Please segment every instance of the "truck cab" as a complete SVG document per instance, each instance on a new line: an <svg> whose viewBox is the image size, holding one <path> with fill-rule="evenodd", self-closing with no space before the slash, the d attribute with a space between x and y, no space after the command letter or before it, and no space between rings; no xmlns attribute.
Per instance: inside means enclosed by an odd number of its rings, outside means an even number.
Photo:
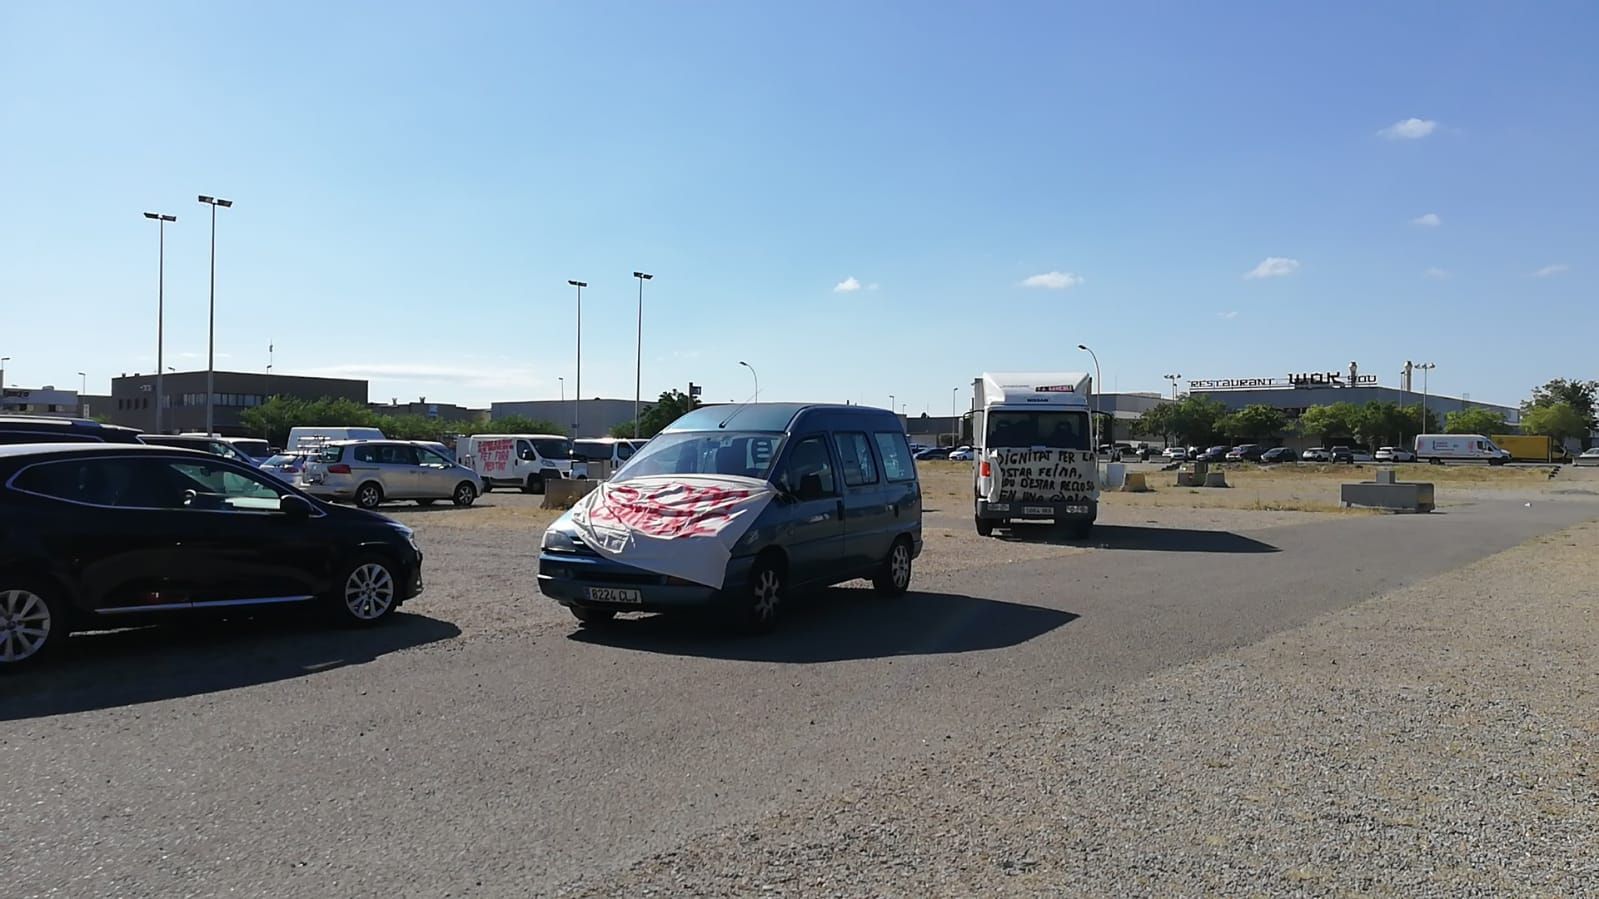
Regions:
<svg viewBox="0 0 1599 899"><path fill-rule="evenodd" d="M985 373L974 382L973 445L974 485L974 519L977 532L984 537L1019 520L1048 521L1066 529L1077 538L1087 537L1096 518L1099 495L1098 461L1089 401L1092 379L1085 373Z"/></svg>

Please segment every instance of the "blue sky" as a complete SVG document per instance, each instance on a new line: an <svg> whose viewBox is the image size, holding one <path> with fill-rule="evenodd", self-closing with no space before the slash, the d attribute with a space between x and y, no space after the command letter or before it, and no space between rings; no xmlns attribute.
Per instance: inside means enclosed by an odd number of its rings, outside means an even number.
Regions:
<svg viewBox="0 0 1599 899"><path fill-rule="evenodd" d="M1162 374L1243 378L1359 365L1393 383L1405 359L1436 361L1433 390L1513 403L1550 376L1598 377L1599 14L1591 4L1107 4L120 4L0 4L0 192L0 345L8 384L106 387L115 373L154 370L156 232L142 211L167 211L167 362L182 369L204 366L208 220L197 193L234 198L218 222L217 367L260 371L274 343L277 371L369 376L372 396L468 403L555 396L574 387L573 278L585 279L584 395L632 396L637 268L656 274L644 293L644 393L697 382L717 401L749 395L748 360L759 369L763 399L853 401L941 412L980 370L1088 368L1078 342L1098 350L1107 388L1163 390Z"/></svg>

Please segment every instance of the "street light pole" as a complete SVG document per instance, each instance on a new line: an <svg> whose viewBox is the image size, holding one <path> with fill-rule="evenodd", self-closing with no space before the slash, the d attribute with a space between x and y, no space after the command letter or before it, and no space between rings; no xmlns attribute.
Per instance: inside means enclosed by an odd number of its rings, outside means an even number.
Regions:
<svg viewBox="0 0 1599 899"><path fill-rule="evenodd" d="M1169 381L1171 385L1172 399L1175 403L1177 396L1176 382L1183 377L1179 372L1178 374L1166 374L1162 376Z"/></svg>
<svg viewBox="0 0 1599 899"><path fill-rule="evenodd" d="M1414 367L1422 370L1424 386L1422 391L1421 418L1418 434L1428 432L1427 421L1428 375L1429 371L1437 367L1435 363L1417 363Z"/></svg>
<svg viewBox="0 0 1599 899"><path fill-rule="evenodd" d="M4 363L10 361L11 357L0 357L0 389L3 389L5 380L4 377Z"/></svg>
<svg viewBox="0 0 1599 899"><path fill-rule="evenodd" d="M897 406L896 397L894 394L890 394L890 403L889 408L891 412L896 411L896 404Z"/></svg>
<svg viewBox="0 0 1599 899"><path fill-rule="evenodd" d="M741 360L738 364L749 369L754 380L754 402L759 402L759 386L758 375L754 367L747 362Z"/></svg>
<svg viewBox="0 0 1599 899"><path fill-rule="evenodd" d="M558 376L558 382L560 383L561 401L563 405L565 404L564 377Z"/></svg>
<svg viewBox="0 0 1599 899"><path fill-rule="evenodd" d="M216 211L219 206L223 208L231 207L233 201L204 195L199 195L196 200L211 207L209 331L206 409L206 433L210 435L214 434L214 398L215 300L215 257Z"/></svg>
<svg viewBox="0 0 1599 899"><path fill-rule="evenodd" d="M81 380L80 387L80 407L81 405L81 396L87 393L86 380L86 372L78 372Z"/></svg>
<svg viewBox="0 0 1599 899"><path fill-rule="evenodd" d="M156 388L156 407L155 430L158 435L162 432L164 397L163 371L164 359L164 225L169 222L176 222L176 216L150 212L144 212L144 217L158 222L158 342Z"/></svg>
<svg viewBox="0 0 1599 899"><path fill-rule="evenodd" d="M576 377L572 415L572 430L574 438L579 436L579 428L581 401L581 333L582 312L581 299L582 289L587 286L587 282L569 279L567 283L576 288Z"/></svg>
<svg viewBox="0 0 1599 899"><path fill-rule="evenodd" d="M636 351L636 373L634 419L634 438L637 439L640 435L641 366L642 362L642 301L644 282L653 278L652 274L634 271L633 276L639 281L638 300L638 317Z"/></svg>
<svg viewBox="0 0 1599 899"><path fill-rule="evenodd" d="M1101 378L1099 361L1094 351L1085 345L1079 344L1078 349L1089 353L1095 364L1095 376L1092 387L1093 403L1093 413L1100 413L1099 390ZM1096 453L1099 444L1097 414L1091 422L1091 433L1093 436Z"/></svg>
<svg viewBox="0 0 1599 899"><path fill-rule="evenodd" d="M958 395L959 387L954 387L952 391L952 438L951 448L953 451L958 443L959 431L957 408Z"/></svg>

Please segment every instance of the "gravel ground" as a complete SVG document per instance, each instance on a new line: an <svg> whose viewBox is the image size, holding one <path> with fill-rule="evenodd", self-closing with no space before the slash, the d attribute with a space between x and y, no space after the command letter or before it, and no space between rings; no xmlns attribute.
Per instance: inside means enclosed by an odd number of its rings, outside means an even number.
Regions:
<svg viewBox="0 0 1599 899"><path fill-rule="evenodd" d="M1599 877L1599 676L1591 653L1599 634L1599 591L1593 579L1599 524L1589 522L1256 643L1116 689L1034 725L999 731L990 746L897 772L844 793L707 835L607 879L576 882L563 891L571 895L834 896L1049 895L1595 895Z"/></svg>

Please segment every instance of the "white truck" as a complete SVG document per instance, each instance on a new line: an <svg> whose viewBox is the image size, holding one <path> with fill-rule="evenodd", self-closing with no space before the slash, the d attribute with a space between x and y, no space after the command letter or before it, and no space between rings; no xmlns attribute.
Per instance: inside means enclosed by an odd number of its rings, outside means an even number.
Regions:
<svg viewBox="0 0 1599 899"><path fill-rule="evenodd" d="M995 527L1007 527L1016 520L1047 520L1065 528L1076 538L1087 537L1096 518L1099 495L1098 461L1089 398L1093 380L1087 373L985 373L974 381L973 442L975 526L979 535L990 536Z"/></svg>
<svg viewBox="0 0 1599 899"><path fill-rule="evenodd" d="M1491 465L1501 465L1512 460L1512 454L1496 445L1487 436L1476 434L1420 434L1415 439L1415 453L1417 460L1438 464L1451 461L1484 461Z"/></svg>
<svg viewBox="0 0 1599 899"><path fill-rule="evenodd" d="M497 486L514 486L527 493L544 493L545 480L587 479L587 464L574 459L573 442L565 436L545 434L481 434L457 439L455 459L477 473L482 480L485 493Z"/></svg>

